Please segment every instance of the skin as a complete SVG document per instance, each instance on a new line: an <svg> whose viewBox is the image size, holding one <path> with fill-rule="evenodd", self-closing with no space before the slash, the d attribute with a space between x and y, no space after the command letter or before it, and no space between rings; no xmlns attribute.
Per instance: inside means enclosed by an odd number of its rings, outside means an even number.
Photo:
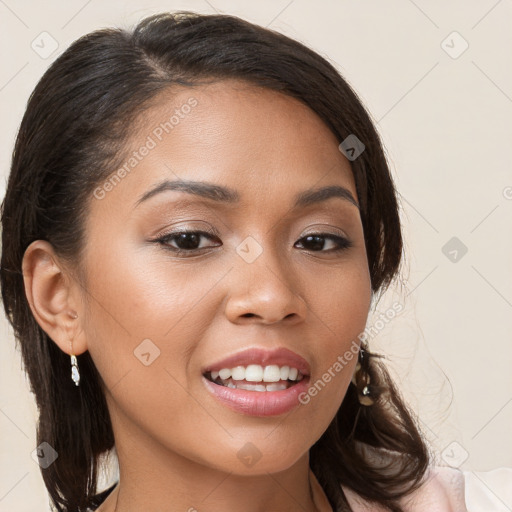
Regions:
<svg viewBox="0 0 512 512"><path fill-rule="evenodd" d="M37 322L64 352L80 354L88 349L103 380L115 436L121 481L99 510L128 512L141 510L202 511L331 510L309 471L309 449L325 431L343 400L356 365L356 356L308 403L280 416L251 417L226 408L207 392L200 374L203 366L249 347L287 347L304 357L311 366L311 384L318 380L364 331L371 302L371 284L359 208L350 202L336 197L295 212L290 208L296 194L312 187L335 185L346 187L359 202L349 162L338 148L339 142L317 115L298 100L234 80L164 92L153 107L143 113L142 123L130 142L133 151L141 147L152 130L192 96L199 102L103 200L91 198L86 228L87 242L81 268L87 278L84 287L68 265L60 259L48 242L37 240L25 252L23 267L27 295ZM134 207L139 197L164 178L214 182L238 190L240 205L223 205L178 191L163 192ZM219 239L201 237L195 257L178 256L153 239L173 229L203 230L210 227L219 230ZM248 264L235 250L250 235L263 248L259 258ZM345 234L353 246L334 254L337 239L325 238L317 245L303 239L311 233ZM141 341L149 338L161 352L147 367L134 354ZM248 468L236 453L250 441L262 457ZM176 200L189 200L178 208ZM178 247L176 238L167 246Z"/></svg>

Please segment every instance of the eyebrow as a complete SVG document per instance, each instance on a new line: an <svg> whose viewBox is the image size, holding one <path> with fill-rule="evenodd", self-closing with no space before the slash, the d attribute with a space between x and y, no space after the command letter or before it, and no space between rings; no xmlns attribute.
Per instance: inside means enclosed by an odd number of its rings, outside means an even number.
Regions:
<svg viewBox="0 0 512 512"><path fill-rule="evenodd" d="M240 199L239 193L235 190L228 187L206 182L183 180L176 180L174 181L164 180L143 194L136 202L134 208L158 194L170 190L183 192L215 201L220 203L233 204L239 203ZM335 197L345 200L351 203L359 209L359 205L349 190L343 186L335 185L331 185L315 189L310 189L300 192L295 198L293 208L302 208L328 200Z"/></svg>

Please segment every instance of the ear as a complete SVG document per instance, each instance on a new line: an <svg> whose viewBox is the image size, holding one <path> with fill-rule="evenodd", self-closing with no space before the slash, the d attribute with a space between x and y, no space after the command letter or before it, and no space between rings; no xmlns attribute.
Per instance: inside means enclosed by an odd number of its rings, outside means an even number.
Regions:
<svg viewBox="0 0 512 512"><path fill-rule="evenodd" d="M22 263L22 270L26 295L34 317L39 325L64 353L79 355L87 350L87 343L81 326L82 322L82 312L79 291L79 284L72 277L68 269L59 259L50 243L43 240L36 240L29 245L25 251Z"/></svg>

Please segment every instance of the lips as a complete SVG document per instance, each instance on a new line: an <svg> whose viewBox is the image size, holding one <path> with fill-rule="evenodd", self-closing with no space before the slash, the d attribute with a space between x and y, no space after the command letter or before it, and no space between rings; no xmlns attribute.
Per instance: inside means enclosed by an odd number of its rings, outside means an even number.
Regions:
<svg viewBox="0 0 512 512"><path fill-rule="evenodd" d="M288 412L300 405L299 396L307 390L310 373L310 365L303 357L288 349L283 347L272 350L253 348L245 350L210 364L202 368L203 377L202 381L207 391L221 404L243 415L258 416L277 416ZM242 378L242 372L249 381L236 379ZM212 373L218 377L212 380ZM262 375L265 382L261 382Z"/></svg>
<svg viewBox="0 0 512 512"><path fill-rule="evenodd" d="M225 368L233 368L237 366L259 365L264 367L269 365L288 366L296 368L305 376L310 376L310 365L305 359L296 353L288 349L281 347L281 348L270 350L258 348L251 348L232 355L224 359L217 361L206 366L202 370L202 374L204 375L212 371L219 371Z"/></svg>

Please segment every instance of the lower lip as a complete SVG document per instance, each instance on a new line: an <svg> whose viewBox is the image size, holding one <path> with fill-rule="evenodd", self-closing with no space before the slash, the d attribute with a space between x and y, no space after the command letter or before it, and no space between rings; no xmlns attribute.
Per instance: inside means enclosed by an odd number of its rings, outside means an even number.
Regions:
<svg viewBox="0 0 512 512"><path fill-rule="evenodd" d="M220 385L214 383L203 376L204 381L208 390L213 394L215 398L228 407L242 414L253 416L274 416L287 413L300 404L298 396L302 393L307 391L308 387L309 377L303 377L303 379L285 390L273 391L251 391L240 389L235 389Z"/></svg>

